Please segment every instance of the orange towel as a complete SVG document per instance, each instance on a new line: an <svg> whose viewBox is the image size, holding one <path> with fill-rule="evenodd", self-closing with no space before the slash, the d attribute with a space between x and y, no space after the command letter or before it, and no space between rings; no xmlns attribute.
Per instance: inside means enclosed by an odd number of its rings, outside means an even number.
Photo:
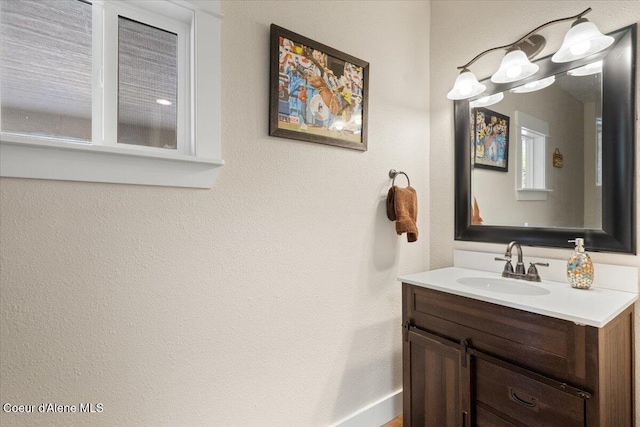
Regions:
<svg viewBox="0 0 640 427"><path fill-rule="evenodd" d="M408 242L413 242L417 241L418 235L418 231L416 223L417 219L417 197L415 189L409 186L405 188L394 186L389 191L387 199L387 215L390 220L396 220L396 231L398 235L406 233Z"/></svg>
<svg viewBox="0 0 640 427"><path fill-rule="evenodd" d="M387 216L390 221L395 221L396 219L395 206L395 199L394 195L396 186L392 186L389 190L388 192L386 204L386 208Z"/></svg>
<svg viewBox="0 0 640 427"><path fill-rule="evenodd" d="M481 225L483 224L483 220L481 216L480 217L480 212L478 204L476 199L474 196L474 201L472 209L471 224L474 225Z"/></svg>

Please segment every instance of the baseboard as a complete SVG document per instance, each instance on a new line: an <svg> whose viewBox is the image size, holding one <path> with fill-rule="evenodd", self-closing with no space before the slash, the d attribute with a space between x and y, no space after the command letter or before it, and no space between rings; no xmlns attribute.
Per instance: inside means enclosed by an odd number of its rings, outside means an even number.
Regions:
<svg viewBox="0 0 640 427"><path fill-rule="evenodd" d="M334 424L330 427L377 427L381 426L402 414L403 405L402 390L399 390L357 411L353 414Z"/></svg>

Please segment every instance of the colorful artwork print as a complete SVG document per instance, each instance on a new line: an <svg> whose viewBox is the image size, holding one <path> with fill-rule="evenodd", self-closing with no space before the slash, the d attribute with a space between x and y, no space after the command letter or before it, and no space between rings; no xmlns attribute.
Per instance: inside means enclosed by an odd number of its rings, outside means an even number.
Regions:
<svg viewBox="0 0 640 427"><path fill-rule="evenodd" d="M363 69L350 63L331 57L324 53L294 42L284 37L279 37L279 99L278 120L280 128L305 132L357 142L361 142L362 122L362 95Z"/></svg>
<svg viewBox="0 0 640 427"><path fill-rule="evenodd" d="M272 96L271 103L271 135L331 144L366 150L366 71L367 63L357 64L347 59L343 59L322 49L311 46L300 41L296 38L281 34L287 31L276 27L280 31L277 35L277 107ZM277 110L277 121L273 116L275 106ZM274 27L272 25L272 43L276 40L273 35Z"/></svg>
<svg viewBox="0 0 640 427"><path fill-rule="evenodd" d="M492 169L507 172L508 168L509 125L509 117L503 115L485 108L474 108L475 122L474 128L472 131L474 146L474 165L479 168Z"/></svg>

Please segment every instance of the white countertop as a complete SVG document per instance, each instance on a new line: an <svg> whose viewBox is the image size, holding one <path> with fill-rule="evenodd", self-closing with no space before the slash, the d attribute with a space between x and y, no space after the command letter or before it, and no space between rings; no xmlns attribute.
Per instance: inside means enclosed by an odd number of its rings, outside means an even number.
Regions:
<svg viewBox="0 0 640 427"><path fill-rule="evenodd" d="M426 288L496 304L600 328L604 326L638 299L638 293L624 292L606 289L592 288L588 290L574 289L567 283L549 281L535 282L529 282L521 280L502 278L500 274L457 267L440 269L398 277L399 281ZM500 279L520 284L524 283L546 289L550 293L543 295L517 295L491 291L480 288L471 287L458 283L457 279L471 277Z"/></svg>

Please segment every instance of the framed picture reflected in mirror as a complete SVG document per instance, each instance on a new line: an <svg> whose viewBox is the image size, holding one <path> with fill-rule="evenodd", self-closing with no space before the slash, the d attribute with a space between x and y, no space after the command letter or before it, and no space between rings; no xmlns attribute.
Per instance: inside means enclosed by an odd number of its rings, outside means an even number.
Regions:
<svg viewBox="0 0 640 427"><path fill-rule="evenodd" d="M474 121L474 166L478 168L490 169L508 173L508 155L510 123L510 118L504 115L485 108L478 107L473 109Z"/></svg>

